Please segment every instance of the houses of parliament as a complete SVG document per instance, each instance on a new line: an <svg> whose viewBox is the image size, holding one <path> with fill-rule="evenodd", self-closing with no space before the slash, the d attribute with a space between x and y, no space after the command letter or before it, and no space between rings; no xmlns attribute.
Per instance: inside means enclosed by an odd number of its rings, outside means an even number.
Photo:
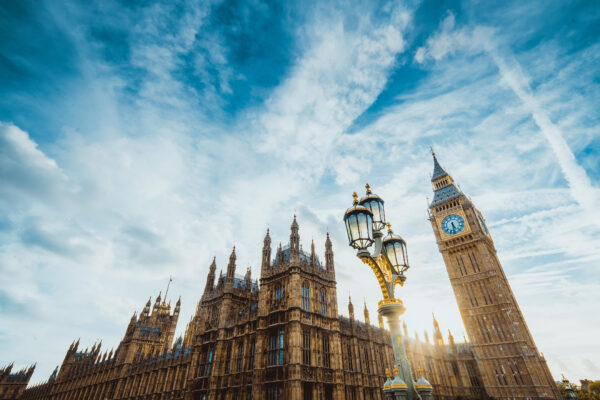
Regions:
<svg viewBox="0 0 600 400"><path fill-rule="evenodd" d="M338 313L334 253L329 235L325 237L323 262L312 243L308 252L301 248L299 223L294 215L288 245L273 247L268 229L262 246L260 277L253 280L249 268L243 276L236 273L236 250L232 251L224 274L218 273L216 259L211 262L202 296L183 336L174 339L180 311L180 300L173 306L160 294L146 303L139 314L135 311L116 350L103 351L99 342L84 350L78 340L70 345L61 364L46 382L27 387L34 367L13 373L11 365L0 370L0 399L96 400L115 399L246 400L250 399L331 400L384 400L382 389L386 376L386 368L393 369L394 361L389 335L379 315L373 325L365 304L363 323L355 318L354 305L349 301L347 318ZM403 340L414 376L424 375L432 385L434 399L556 399L560 397L545 361L536 346L498 259L492 238L482 215L455 184L452 178L440 165L434 153L432 181L434 196L429 206L429 218L453 288L469 341L457 342L449 331L445 336L434 316L432 337L410 337L405 323Z"/></svg>

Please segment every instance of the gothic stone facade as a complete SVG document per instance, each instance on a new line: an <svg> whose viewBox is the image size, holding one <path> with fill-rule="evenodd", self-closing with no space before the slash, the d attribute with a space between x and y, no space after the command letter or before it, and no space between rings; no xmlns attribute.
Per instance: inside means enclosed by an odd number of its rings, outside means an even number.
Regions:
<svg viewBox="0 0 600 400"><path fill-rule="evenodd" d="M12 374L13 363L0 369L0 400L9 399L20 399L26 388L35 368L35 365L25 369L25 368Z"/></svg>
<svg viewBox="0 0 600 400"><path fill-rule="evenodd" d="M184 335L172 344L180 306L179 300L174 309L159 296L152 307L150 299L139 316L135 312L116 351L100 353L101 343L81 352L78 341L71 345L59 370L49 381L27 389L21 398L66 400L109 399L317 399L354 400L381 399L386 368L393 369L393 357L389 337L380 317L378 326L371 325L365 305L365 323L355 319L353 305L349 303L349 318L338 315L333 246L327 235L323 264L319 259L312 243L310 254L301 250L298 224L294 217L288 246L278 246L274 258L271 254L271 238L267 231L262 252L260 283L251 279L250 270L242 277L236 275L236 253L232 251L225 274L216 275L216 260L211 263L204 292ZM469 344L433 345L406 337L406 346L416 376L419 369L431 381L438 399L481 393L477 369Z"/></svg>

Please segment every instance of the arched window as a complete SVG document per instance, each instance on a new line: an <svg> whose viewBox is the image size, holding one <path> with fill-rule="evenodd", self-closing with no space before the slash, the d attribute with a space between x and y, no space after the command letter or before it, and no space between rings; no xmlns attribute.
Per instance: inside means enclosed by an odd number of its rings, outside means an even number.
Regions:
<svg viewBox="0 0 600 400"><path fill-rule="evenodd" d="M326 316L327 316L327 299L325 290L321 290L320 293L320 311L321 315Z"/></svg>
<svg viewBox="0 0 600 400"><path fill-rule="evenodd" d="M310 289L308 283L304 283L302 287L302 309L306 311L310 311Z"/></svg>

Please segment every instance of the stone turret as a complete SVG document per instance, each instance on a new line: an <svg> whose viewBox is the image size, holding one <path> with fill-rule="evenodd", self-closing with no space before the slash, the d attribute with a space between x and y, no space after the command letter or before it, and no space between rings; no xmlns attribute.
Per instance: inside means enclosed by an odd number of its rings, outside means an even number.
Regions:
<svg viewBox="0 0 600 400"><path fill-rule="evenodd" d="M245 285L245 287L247 291L251 291L251 268L249 267L247 267L246 273L244 277Z"/></svg>
<svg viewBox="0 0 600 400"><path fill-rule="evenodd" d="M227 282L229 282L233 283L236 267L236 260L235 245L232 250L232 252L229 258L229 262L227 268L227 273L226 278Z"/></svg>
<svg viewBox="0 0 600 400"><path fill-rule="evenodd" d="M150 314L151 300L151 296L150 296L142 312L142 316L146 317Z"/></svg>
<svg viewBox="0 0 600 400"><path fill-rule="evenodd" d="M270 267L271 263L271 239L269 231L269 229L268 228L265 237L262 252L261 272L261 276Z"/></svg>
<svg viewBox="0 0 600 400"><path fill-rule="evenodd" d="M448 343L452 351L456 353L456 346L454 338L449 328L448 330Z"/></svg>
<svg viewBox="0 0 600 400"><path fill-rule="evenodd" d="M439 325L438 321L436 319L434 314L432 312L434 329L433 338L434 345L439 346L444 346L444 342L442 334Z"/></svg>
<svg viewBox="0 0 600 400"><path fill-rule="evenodd" d="M206 287L205 285L204 295L206 295L213 290L215 282L216 270L216 257L214 257L212 262L209 268L209 272L207 276Z"/></svg>
<svg viewBox="0 0 600 400"><path fill-rule="evenodd" d="M290 245L290 263L295 265L299 264L300 258L300 243L299 230L299 226L296 219L296 215L294 215L293 221L291 227L290 242L289 247Z"/></svg>
<svg viewBox="0 0 600 400"><path fill-rule="evenodd" d="M332 247L332 243L329 236L329 233L327 233L325 244L325 264L327 271L331 272L334 276L335 274L334 261L334 255Z"/></svg>

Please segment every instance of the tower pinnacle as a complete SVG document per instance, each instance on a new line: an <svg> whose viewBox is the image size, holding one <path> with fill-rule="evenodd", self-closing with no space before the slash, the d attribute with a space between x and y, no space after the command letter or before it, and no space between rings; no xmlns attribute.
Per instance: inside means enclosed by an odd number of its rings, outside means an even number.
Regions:
<svg viewBox="0 0 600 400"><path fill-rule="evenodd" d="M438 179L448 175L446 171L442 168L438 161L435 153L431 147L431 151L434 163L434 168L431 180L432 182Z"/></svg>
<svg viewBox="0 0 600 400"><path fill-rule="evenodd" d="M299 262L300 247L299 226L297 222L296 216L294 213L293 221L291 225L290 244L290 262Z"/></svg>

